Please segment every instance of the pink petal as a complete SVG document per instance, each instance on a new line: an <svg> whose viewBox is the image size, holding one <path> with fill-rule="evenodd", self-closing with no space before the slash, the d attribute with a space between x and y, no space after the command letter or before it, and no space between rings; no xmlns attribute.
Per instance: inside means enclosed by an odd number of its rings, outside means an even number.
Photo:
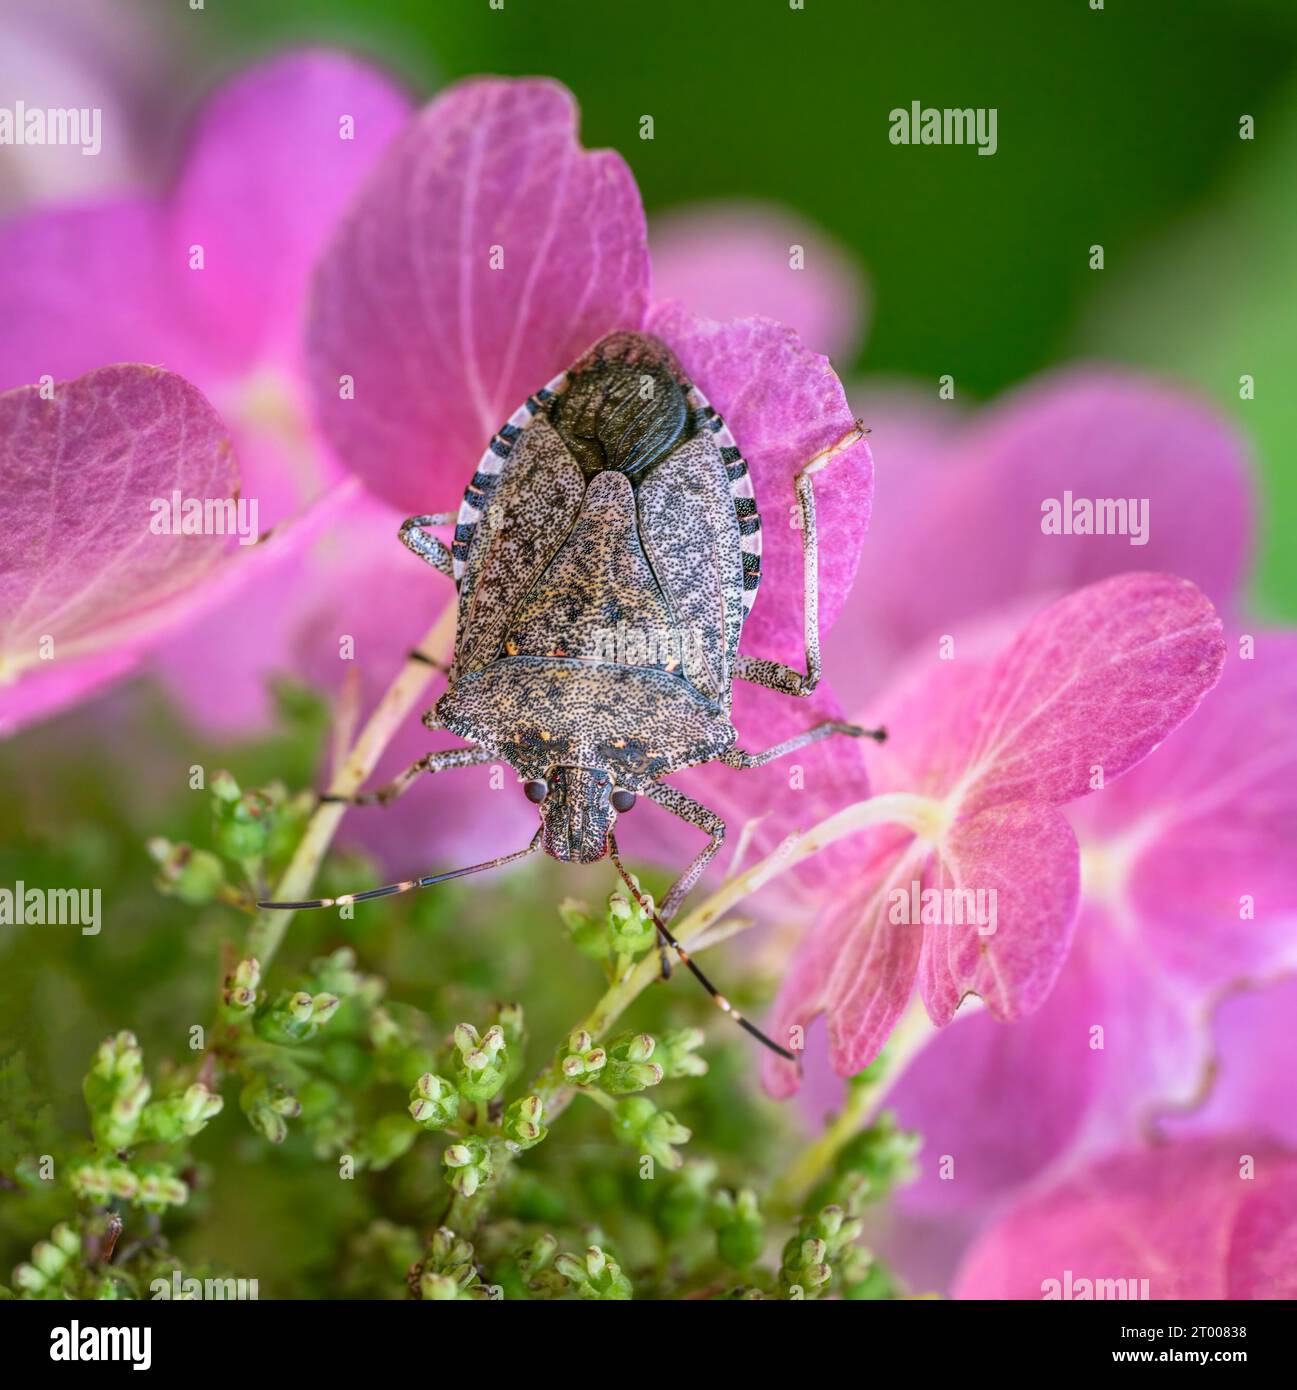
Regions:
<svg viewBox="0 0 1297 1390"><path fill-rule="evenodd" d="M762 318L722 324L698 318L677 304L655 306L648 327L673 347L686 371L726 421L749 466L762 519L762 581L752 613L744 629L741 651L805 668L802 595L803 550L798 526L793 478L816 453L836 442L852 428L853 418L840 383L826 359L805 349L792 331ZM821 632L827 631L836 619L852 581L869 523L872 492L872 464L868 447L862 440L815 476L819 559L819 611Z"/></svg>
<svg viewBox="0 0 1297 1390"><path fill-rule="evenodd" d="M943 838L923 881L923 888L972 894L973 920L954 926L946 914L925 932L920 971L920 989L930 1016L939 1026L950 1022L966 995L980 996L995 1019L1008 1022L1035 1011L1051 989L1069 949L1079 893L1079 862L1075 836L1068 822L1052 807L1013 803L993 807L972 817L962 817Z"/></svg>
<svg viewBox="0 0 1297 1390"><path fill-rule="evenodd" d="M230 369L257 356L296 361L309 274L331 230L380 155L411 118L410 102L390 82L369 66L340 53L312 49L279 56L236 77L209 100L192 135L180 182L168 203L162 249L168 264L180 269L192 330L210 342ZM193 245L204 248L204 269L187 269Z"/></svg>
<svg viewBox="0 0 1297 1390"><path fill-rule="evenodd" d="M136 361L165 364L169 368L197 377L211 359L204 344L190 341L175 303L183 286L164 256L158 211L152 203L137 201L30 214L0 226L0 261L24 267L23 274L0 277L0 318L8 327L0 339L0 387L34 384L45 374L59 380L77 377L111 361Z"/></svg>
<svg viewBox="0 0 1297 1390"><path fill-rule="evenodd" d="M1038 1300L1054 1291L1049 1281L1111 1279L1147 1280L1151 1299L1206 1298L1212 1299L1291 1298L1297 1295L1297 1156L1266 1143L1242 1138L1210 1144L1188 1143L1118 1156L1090 1168L1015 1207L979 1240L960 1270L955 1297ZM1255 1177L1240 1177L1240 1160L1245 1154L1254 1157Z"/></svg>
<svg viewBox="0 0 1297 1390"><path fill-rule="evenodd" d="M914 412L881 407L863 395L852 398L872 430L870 440L880 472L880 506L864 556L850 620L830 643L831 671L846 690L845 668L852 663L877 687L880 672L915 644L948 633L960 640L971 623L993 610L1031 600L1043 602L1084 584L1130 569L1171 572L1196 582L1219 607L1228 610L1236 599L1250 549L1252 504L1247 451L1235 428L1190 396L1145 376L1085 366L1049 374L994 405L968 425L953 415L954 403L930 402L929 419L934 426L944 415L951 428L914 430ZM1075 499L1132 498L1148 500L1148 543L1133 546L1128 536L1045 535L1042 531L1042 503L1070 491ZM898 583L898 576L922 576L922 582Z"/></svg>
<svg viewBox="0 0 1297 1390"><path fill-rule="evenodd" d="M200 393L182 378L151 368L114 365L56 387L52 400L42 400L38 388L23 388L0 395L0 472L5 478L3 531L26 541L9 548L0 564L0 609L5 615L0 651L16 671L38 664L41 637L52 638L55 660L110 645L112 628L136 622L199 580L218 563L228 544L224 536L155 534L150 503L170 500L177 489L183 498L222 499L237 495L238 475L222 423Z"/></svg>
<svg viewBox="0 0 1297 1390"><path fill-rule="evenodd" d="M788 324L809 347L832 357L851 357L860 341L865 313L864 281L847 253L829 238L781 208L738 202L688 206L655 219L651 231L655 298L678 300L716 321L760 315Z"/></svg>
<svg viewBox="0 0 1297 1390"><path fill-rule="evenodd" d="M1143 758L1195 709L1220 676L1225 651L1220 620L1202 593L1190 583L1165 575L1131 573L1095 583L1051 605L1023 629L1016 642L996 661L976 699L977 722L961 783L965 811L1013 800L1065 803L1090 792L1100 769L1106 784Z"/></svg>
<svg viewBox="0 0 1297 1390"><path fill-rule="evenodd" d="M632 176L619 155L609 151L587 153L577 143L575 102L563 86L544 80L478 79L459 84L433 102L382 159L326 250L315 284L309 334L315 395L325 429L344 461L379 495L408 512L447 508L455 502L491 436L522 402L609 330L640 327L647 298L648 262L642 210ZM339 377L355 378L355 400L339 399Z"/></svg>
<svg viewBox="0 0 1297 1390"><path fill-rule="evenodd" d="M804 1033L819 1014L828 1013L831 1061L839 1075L853 1075L877 1056L913 992L923 936L923 926L889 922L889 893L898 888L908 892L911 880L922 874L926 852L903 845L907 836L882 836L876 859L884 866L879 874L859 873L802 944L776 998L769 1030L773 1039L788 1046L798 1028ZM795 1068L772 1053L763 1057L763 1081L769 1093L780 1099L793 1095L799 1083Z"/></svg>
<svg viewBox="0 0 1297 1390"><path fill-rule="evenodd" d="M1229 658L1219 685L1187 728L1169 738L1167 746L1102 796L1090 799L1078 821L1078 829L1142 926L1147 944L1168 971L1204 995L1247 977L1259 979L1297 967L1297 645L1297 633L1254 633L1255 655Z"/></svg>
<svg viewBox="0 0 1297 1390"><path fill-rule="evenodd" d="M1201 1084L1210 1053L1198 1005L1143 948L1133 924L1117 924L1103 908L1083 907L1073 943L1057 981L1038 1011L1006 1027L987 1012L961 1013L932 1039L901 1076L888 1099L903 1125L923 1135L918 1180L898 1195L896 1220L881 1248L903 1273L947 1287L962 1241L957 1237L945 1242L945 1266L933 1266L925 1232L937 1220L967 1240L998 1202L1044 1173L1141 1140L1167 1103L1191 1101ZM822 1080L806 1103L823 1109L836 1104L831 1090Z"/></svg>

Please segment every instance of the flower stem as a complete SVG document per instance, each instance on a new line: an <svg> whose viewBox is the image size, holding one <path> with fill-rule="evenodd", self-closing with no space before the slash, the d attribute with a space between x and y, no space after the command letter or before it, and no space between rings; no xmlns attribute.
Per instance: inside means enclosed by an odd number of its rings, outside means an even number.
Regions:
<svg viewBox="0 0 1297 1390"><path fill-rule="evenodd" d="M423 660L407 660L332 779L328 791L331 796L350 796L359 790L371 773L394 734L415 708L432 677L434 669ZM344 803L329 801L317 807L288 866L275 888L276 900L297 900L306 896L347 807ZM247 952L266 971L278 950L293 917L292 911L261 911L249 929ZM451 650L455 632L456 604L450 601L416 649L437 660L446 660Z"/></svg>
<svg viewBox="0 0 1297 1390"><path fill-rule="evenodd" d="M806 1147L799 1156L783 1173L772 1189L767 1204L772 1215L792 1216L798 1213L808 1193L813 1190L831 1168L839 1153L873 1118L882 1102L916 1055L931 1038L934 1028L920 999L916 994L890 1036L886 1048L886 1070L873 1084L852 1085L848 1087L844 1105L817 1140Z"/></svg>

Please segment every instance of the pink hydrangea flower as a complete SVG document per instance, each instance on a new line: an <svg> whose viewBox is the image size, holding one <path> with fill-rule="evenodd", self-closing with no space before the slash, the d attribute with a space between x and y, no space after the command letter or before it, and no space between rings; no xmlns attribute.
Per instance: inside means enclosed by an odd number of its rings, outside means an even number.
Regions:
<svg viewBox="0 0 1297 1390"><path fill-rule="evenodd" d="M234 79L206 104L195 126L179 173L165 197L127 197L86 206L34 211L0 227L0 256L25 270L0 282L0 316L8 327L0 346L0 386L67 378L115 361L160 363L198 385L228 423L242 475L242 498L257 503L259 529L269 531L322 493L341 475L308 422L301 377L301 321L308 277L324 237L363 174L408 115L408 102L387 81L348 57L308 51L275 60ZM274 625L249 625L242 599L236 611L212 613L213 630L230 639L213 648L190 632L164 655L162 664L195 715L226 729L244 729L264 710L263 676L283 662ZM272 550L258 557L258 611L283 615L301 598L308 530L296 527L291 545L280 527ZM52 672L25 696L24 718L35 718L107 681L107 664L89 684ZM119 674L139 664L111 651L103 659Z"/></svg>
<svg viewBox="0 0 1297 1390"><path fill-rule="evenodd" d="M154 645L261 560L229 554L224 536L180 533L154 509L178 492L184 497L231 501L238 496L238 474L224 426L204 397L182 378L154 368L112 365L45 390L34 386L0 393L0 529L23 542L4 546L0 567L0 732L11 732L37 714L70 703L125 673Z"/></svg>
<svg viewBox="0 0 1297 1390"><path fill-rule="evenodd" d="M1174 1133L1211 1133L1236 1128L1287 1139L1296 1138L1297 1084L1274 1060L1286 1045L1293 986L1256 987L1297 970L1297 782L1297 636L1260 634L1253 660L1229 660L1220 683L1190 722L1139 768L1074 810L1083 864L1081 914L1072 951L1049 998L1035 1015L1006 1030L982 1013L959 1018L912 1062L891 1098L902 1121L923 1134L918 1182L900 1194L891 1250L923 1281L942 1283L962 1242L1001 1200L1043 1173L1068 1169L1087 1157L1137 1143L1158 1124ZM942 1155L953 1157L953 1178L938 1172ZM944 1239L931 1247L922 1233L939 1228Z"/></svg>
<svg viewBox="0 0 1297 1390"><path fill-rule="evenodd" d="M1022 1200L981 1235L960 1268L954 1291L957 1298L1014 1300L1110 1298L1245 1300L1297 1298L1297 1156L1265 1140L1234 1138L1141 1150L1107 1159Z"/></svg>
<svg viewBox="0 0 1297 1390"><path fill-rule="evenodd" d="M1295 1098L1272 1064L1281 1006L1268 990L1246 989L1292 971L1297 948L1297 812L1292 711L1297 697L1297 656L1291 635L1245 630L1237 611L1252 527L1245 450L1229 428L1182 393L1134 375L1086 368L1055 373L969 421L912 401L858 402L873 421L886 505L873 531L853 597L827 648L939 666L937 643L944 633L964 655L992 630L1010 631L1019 612L1059 589L1150 556L1203 585L1238 629L1222 680L1187 726L1137 769L1068 810L1082 850L1079 914L1073 947L1054 989L1038 1012L1004 1029L989 1011L963 1011L909 1065L888 1100L924 1138L918 1183L901 1191L880 1247L919 1285L946 1287L958 1252L991 1210L1024 1183L1140 1138L1158 1117L1164 1129L1216 1132L1231 1127L1291 1138L1280 1119ZM1076 497L1148 497L1148 544L1132 548L1124 536L1046 536L1039 527L1042 501L1069 491ZM937 553L950 558L932 584L888 588L885 576ZM811 1056L808 1104L817 1118L833 1105L837 1089ZM839 679L853 690L847 708L875 712L875 683L867 670L852 684L849 666ZM954 1158L953 1180L937 1171L942 1154Z"/></svg>
<svg viewBox="0 0 1297 1390"><path fill-rule="evenodd" d="M1059 808L1114 780L1148 754L1192 712L1220 675L1225 653L1221 623L1198 588L1171 576L1133 573L1090 585L1039 612L998 656L927 662L880 704L891 738L876 764L874 784L896 827L874 834L852 873L837 882L833 905L802 945L779 993L774 1013L777 1037L827 1014L832 1062L840 1075L856 1073L877 1055L917 985L932 1021L947 1025L967 995L978 995L994 1018L1011 1022L1043 1004L1066 958L1077 907L1080 865L1075 835ZM976 922L951 926L949 911L913 920L912 893L947 889L985 893ZM776 1094L790 1094L797 1082L790 1065L771 1058L767 1081Z"/></svg>
<svg viewBox="0 0 1297 1390"><path fill-rule="evenodd" d="M800 533L791 525L793 475L814 453L840 438L853 423L841 386L824 358L805 349L791 330L765 318L716 324L677 304L650 305L648 246L643 212L631 172L615 152L584 152L577 139L575 104L567 90L549 81L477 80L458 84L431 103L382 157L324 252L312 297L309 339L318 416L339 457L380 497L407 514L455 509L487 440L528 395L574 361L591 342L616 329L646 329L664 338L731 427L749 463L765 520L762 591L744 632L744 651L785 661L802 660ZM873 467L863 442L844 454L816 485L821 542L820 614L826 630L842 606L868 526ZM863 758L854 744L825 754L821 745L800 758L806 794L765 801L763 782L771 770L746 774L739 824L757 803L776 809L762 833L772 842L794 823L815 817L846 786L855 796L866 779ZM736 722L752 746L765 747L840 708L824 686L812 702L744 689L736 700ZM459 823L481 825L484 843L497 843L499 794L487 795L489 768L458 772L453 792L429 787L422 804L452 794ZM627 848L660 855L669 819L649 811L627 827ZM681 785L727 814L726 777L711 769L681 778ZM409 587L446 592L445 582L401 558Z"/></svg>

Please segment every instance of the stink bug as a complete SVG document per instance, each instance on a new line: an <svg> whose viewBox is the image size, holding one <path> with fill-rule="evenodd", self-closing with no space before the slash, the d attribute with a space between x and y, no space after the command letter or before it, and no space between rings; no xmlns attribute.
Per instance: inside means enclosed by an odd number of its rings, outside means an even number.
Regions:
<svg viewBox="0 0 1297 1390"><path fill-rule="evenodd" d="M457 584L458 628L446 689L423 723L469 740L469 747L429 753L386 787L344 799L353 804L388 803L422 774L504 760L517 771L525 794L539 809L540 827L528 847L482 864L332 899L260 905L296 910L350 903L420 888L524 857L539 848L561 861L593 862L608 854L640 905L651 912L660 938L698 978L721 1007L770 1048L789 1057L716 991L666 926L721 846L726 826L716 814L661 779L678 770L716 760L735 768L752 768L834 734L857 736L871 731L831 720L759 753L739 750L730 716L734 678L804 698L820 681L815 510L812 476L864 433L860 426L806 464L795 481L803 541L806 672L738 654L741 633L761 580L761 525L748 468L728 428L659 339L628 331L608 336L521 406L491 440L455 514L414 516L400 527L402 543ZM710 840L653 911L621 863L613 827L642 795L704 831ZM450 548L424 528L454 522Z"/></svg>

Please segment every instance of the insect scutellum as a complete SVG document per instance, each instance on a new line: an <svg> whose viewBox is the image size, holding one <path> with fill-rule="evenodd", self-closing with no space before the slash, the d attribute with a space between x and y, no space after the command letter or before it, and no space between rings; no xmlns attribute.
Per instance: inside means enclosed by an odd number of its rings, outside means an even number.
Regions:
<svg viewBox="0 0 1297 1390"><path fill-rule="evenodd" d="M794 482L804 550L805 671L739 654L740 635L761 581L761 523L748 466L727 426L659 338L623 331L603 338L514 412L483 452L457 512L411 517L400 529L402 543L457 585L457 637L444 691L423 723L465 738L469 746L430 753L383 789L336 798L355 804L387 804L424 774L503 760L511 764L540 815L540 829L527 847L481 864L332 900L259 904L268 908L320 907L408 891L519 859L539 848L559 860L588 863L608 855L659 933L723 1009L772 1049L791 1058L717 992L666 926L724 842L725 824L715 813L662 779L674 772L713 761L749 769L835 734L885 736L841 721L824 721L760 753L741 751L730 718L735 678L800 698L811 694L820 680L816 526L812 476L860 440L858 425L807 462ZM627 874L616 847L614 824L643 796L705 832L709 841L654 908ZM450 547L425 528L454 523Z"/></svg>

